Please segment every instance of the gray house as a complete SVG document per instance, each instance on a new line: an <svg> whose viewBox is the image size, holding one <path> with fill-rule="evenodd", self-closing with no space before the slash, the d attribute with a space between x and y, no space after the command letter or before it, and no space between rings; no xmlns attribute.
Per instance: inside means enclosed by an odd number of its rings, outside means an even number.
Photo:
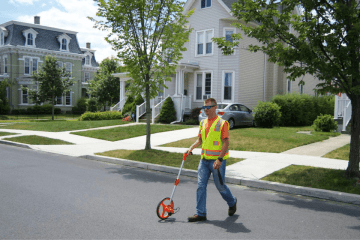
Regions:
<svg viewBox="0 0 360 240"><path fill-rule="evenodd" d="M257 40L248 37L239 29L231 26L231 22L238 21L231 13L231 4L237 0L188 0L184 7L184 14L195 8L194 14L190 16L188 26L193 29L185 46L188 50L183 53L183 58L179 63L171 82L166 82L167 88L154 100L153 109L154 117L162 104L156 105L164 96L171 96L175 104L178 120L182 120L183 114L193 108L203 106L203 100L211 97L220 102L234 103L238 102L246 105L251 108L256 107L258 100L265 101L269 100L275 95L295 92L315 95L314 88L319 81L310 75L306 75L303 79L307 84L298 86L300 79L294 82L288 81L282 67L268 61L266 54L261 52L251 53L248 49L249 44L258 44ZM233 54L226 57L212 40L213 37L226 37L230 42L232 33L242 33L243 38ZM128 80L123 73L119 79ZM294 31L290 26L289 31ZM126 97L122 95L120 99Z"/></svg>
<svg viewBox="0 0 360 240"><path fill-rule="evenodd" d="M34 105L28 97L28 91L23 89L21 86L31 89L37 89L37 85L33 80L31 76L33 72L37 72L41 67L46 55L50 55L55 56L58 60L58 66L66 68L73 78L75 83L72 87L70 92L61 96L56 96L56 107L60 108L64 112L71 111L77 100L86 94L88 86L88 81L93 78L95 73L99 69L94 54L95 50L90 48L90 43L87 43L86 48L80 48L77 38L77 32L40 25L40 17L34 17L34 24L14 21L7 22L0 25L0 81L7 78L13 80L16 84L6 90L11 109L25 108Z"/></svg>

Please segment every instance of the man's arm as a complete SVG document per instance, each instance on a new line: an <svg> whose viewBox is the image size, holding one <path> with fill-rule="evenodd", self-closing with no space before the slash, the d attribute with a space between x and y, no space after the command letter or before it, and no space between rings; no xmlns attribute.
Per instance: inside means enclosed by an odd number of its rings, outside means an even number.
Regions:
<svg viewBox="0 0 360 240"><path fill-rule="evenodd" d="M190 153L191 151L192 153L192 150L196 148L198 146L202 144L202 140L201 137L198 137L197 141L192 145L191 146L187 152L188 156Z"/></svg>

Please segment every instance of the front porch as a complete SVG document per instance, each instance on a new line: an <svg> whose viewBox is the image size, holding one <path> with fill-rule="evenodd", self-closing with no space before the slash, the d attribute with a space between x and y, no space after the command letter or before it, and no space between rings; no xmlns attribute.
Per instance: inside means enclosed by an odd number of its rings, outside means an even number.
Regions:
<svg viewBox="0 0 360 240"><path fill-rule="evenodd" d="M160 92L158 96L150 100L150 104L152 112L152 123L155 123L155 119L160 113L162 106L164 102L167 97L171 97L174 103L175 108L176 112L176 121L174 122L179 122L183 121L184 113L190 113L191 109L192 109L193 97L192 95L188 95L189 89L186 89L185 84L185 73L192 73L199 68L198 63L179 63L176 69L176 73L171 82L173 86L168 86L168 90L164 88L163 92ZM120 81L119 98L120 100L117 104L110 108L111 111L121 111L123 108L126 101L125 90L125 85L126 81L131 80L128 72L123 73L117 73L111 74L116 77L119 77ZM138 122L140 117L144 115L146 111L146 101L142 104L137 106L136 111L136 121Z"/></svg>

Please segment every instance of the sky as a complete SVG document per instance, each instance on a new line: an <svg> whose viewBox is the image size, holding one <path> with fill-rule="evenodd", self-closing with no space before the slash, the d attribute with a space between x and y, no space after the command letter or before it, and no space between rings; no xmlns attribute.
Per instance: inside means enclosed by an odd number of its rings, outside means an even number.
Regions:
<svg viewBox="0 0 360 240"><path fill-rule="evenodd" d="M0 24L13 20L28 23L34 23L34 16L40 16L40 25L70 30L78 32L77 36L80 47L85 49L87 41L91 43L91 49L96 50L95 54L96 60L100 63L105 58L113 56L116 56L116 52L111 49L111 45L106 42L104 38L107 34L104 32L97 29L93 28L94 23L87 18L87 16L96 18L97 6L93 0L0 0Z"/></svg>

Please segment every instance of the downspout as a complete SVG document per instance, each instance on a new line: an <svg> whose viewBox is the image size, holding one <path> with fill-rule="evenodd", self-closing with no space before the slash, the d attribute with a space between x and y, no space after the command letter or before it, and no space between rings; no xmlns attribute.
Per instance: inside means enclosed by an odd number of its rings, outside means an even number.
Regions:
<svg viewBox="0 0 360 240"><path fill-rule="evenodd" d="M182 121L183 116L183 112L182 114L183 111L182 108L183 96L185 95L181 94L180 111L181 109L180 119L172 122L170 124L178 123Z"/></svg>
<svg viewBox="0 0 360 240"><path fill-rule="evenodd" d="M266 86L266 53L264 53L264 67L263 82L263 102L265 102L265 98Z"/></svg>

